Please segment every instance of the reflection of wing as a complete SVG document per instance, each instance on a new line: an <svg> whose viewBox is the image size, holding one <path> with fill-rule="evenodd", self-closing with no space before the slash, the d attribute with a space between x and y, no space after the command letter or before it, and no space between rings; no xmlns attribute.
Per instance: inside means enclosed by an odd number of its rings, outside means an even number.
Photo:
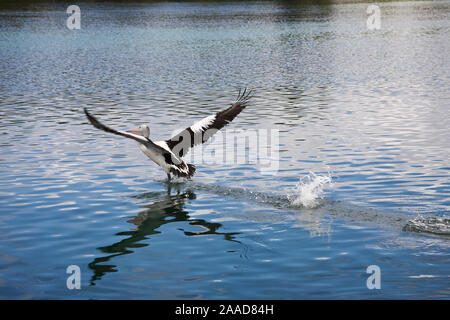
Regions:
<svg viewBox="0 0 450 320"><path fill-rule="evenodd" d="M177 156L181 157L185 155L191 147L205 142L214 134L230 122L246 107L253 91L245 89L242 93L240 89L236 102L229 108L201 120L177 134L169 140L166 140L167 145Z"/></svg>
<svg viewBox="0 0 450 320"><path fill-rule="evenodd" d="M152 203L142 206L143 210L138 215L131 218L128 222L132 224L137 228L116 233L119 238L117 242L107 246L96 248L106 255L97 257L87 265L93 272L90 282L93 285L102 278L106 273L117 272L117 265L112 261L115 257L123 255L131 254L140 248L147 246L151 235L162 233L162 226L167 224L183 222L185 226L188 225L197 225L202 226L204 230L201 232L193 232L185 231L177 225L176 229L182 231L185 236L196 236L202 234L211 234L223 236L223 240L241 243L233 238L239 232L233 233L222 233L217 231L222 227L222 224L201 219L191 218L184 207L187 202L196 198L195 192L187 191L174 195L170 195L170 185L168 193L150 192L132 197L140 200L150 199Z"/></svg>

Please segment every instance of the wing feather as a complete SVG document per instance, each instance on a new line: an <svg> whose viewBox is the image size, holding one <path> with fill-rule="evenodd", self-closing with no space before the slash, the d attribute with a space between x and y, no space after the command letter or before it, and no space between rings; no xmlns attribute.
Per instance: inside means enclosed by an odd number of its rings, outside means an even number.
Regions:
<svg viewBox="0 0 450 320"><path fill-rule="evenodd" d="M91 124L98 129L110 133L118 135L132 139L146 146L146 147L162 154L166 157L166 154L171 155L168 151L153 142L149 139L142 136L123 131L119 131L111 128L101 123L98 119L88 112L88 111L85 107L84 110L85 114Z"/></svg>
<svg viewBox="0 0 450 320"><path fill-rule="evenodd" d="M219 130L221 129L229 123L247 106L249 101L252 96L252 90L248 90L245 88L242 92L240 89L236 101L227 109L219 112L214 115L211 115L197 122L193 125L178 133L170 139L165 141L167 145L176 156L183 157L188 152L190 148L205 142Z"/></svg>

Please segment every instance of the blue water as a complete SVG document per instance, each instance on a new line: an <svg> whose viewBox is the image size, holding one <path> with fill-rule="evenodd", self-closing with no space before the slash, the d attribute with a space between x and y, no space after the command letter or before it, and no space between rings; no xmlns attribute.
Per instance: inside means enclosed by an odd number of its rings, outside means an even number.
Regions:
<svg viewBox="0 0 450 320"><path fill-rule="evenodd" d="M263 2L223 3L81 4L81 30L67 29L65 4L39 4L0 10L0 299L448 299L450 295L450 165L449 161L450 41L450 1L380 3L381 30L367 30L367 3L298 6ZM209 161L213 147L222 143L216 138L186 158L198 168L192 181L167 181L165 173L141 152L134 141L101 132L90 125L81 110L84 106L110 127L125 130L146 122L150 127L152 140L165 139L203 117L228 107L245 85L255 92L250 104L224 131L233 137L252 132L276 131L274 170L267 172L261 162L265 156L242 144L226 144L224 154L236 153L229 162ZM76 264L81 270L81 289L68 290L66 268ZM381 288L369 290L366 284L370 264L381 269Z"/></svg>

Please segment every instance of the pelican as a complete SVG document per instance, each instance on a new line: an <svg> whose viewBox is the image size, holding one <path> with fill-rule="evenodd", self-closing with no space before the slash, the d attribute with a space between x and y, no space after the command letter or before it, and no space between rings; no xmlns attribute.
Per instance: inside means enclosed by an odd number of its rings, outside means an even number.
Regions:
<svg viewBox="0 0 450 320"><path fill-rule="evenodd" d="M113 129L103 124L98 120L84 107L84 112L88 120L94 127L103 131L136 140L141 151L145 154L166 172L169 182L172 176L180 177L190 179L194 174L196 170L195 165L184 162L181 158L187 153L189 149L197 145L205 142L213 135L233 120L247 105L251 96L252 91L245 89L242 92L240 89L236 100L229 108L207 117L197 122L191 126L183 130L168 140L162 141L154 141L150 140L150 129L147 125L143 124L133 129L126 131L121 131Z"/></svg>

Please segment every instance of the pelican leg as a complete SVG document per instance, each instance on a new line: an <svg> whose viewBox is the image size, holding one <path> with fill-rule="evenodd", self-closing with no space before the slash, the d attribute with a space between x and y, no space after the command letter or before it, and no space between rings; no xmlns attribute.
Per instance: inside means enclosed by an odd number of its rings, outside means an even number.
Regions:
<svg viewBox="0 0 450 320"><path fill-rule="evenodd" d="M171 178L170 173L167 173L168 182L172 181L171 180Z"/></svg>

